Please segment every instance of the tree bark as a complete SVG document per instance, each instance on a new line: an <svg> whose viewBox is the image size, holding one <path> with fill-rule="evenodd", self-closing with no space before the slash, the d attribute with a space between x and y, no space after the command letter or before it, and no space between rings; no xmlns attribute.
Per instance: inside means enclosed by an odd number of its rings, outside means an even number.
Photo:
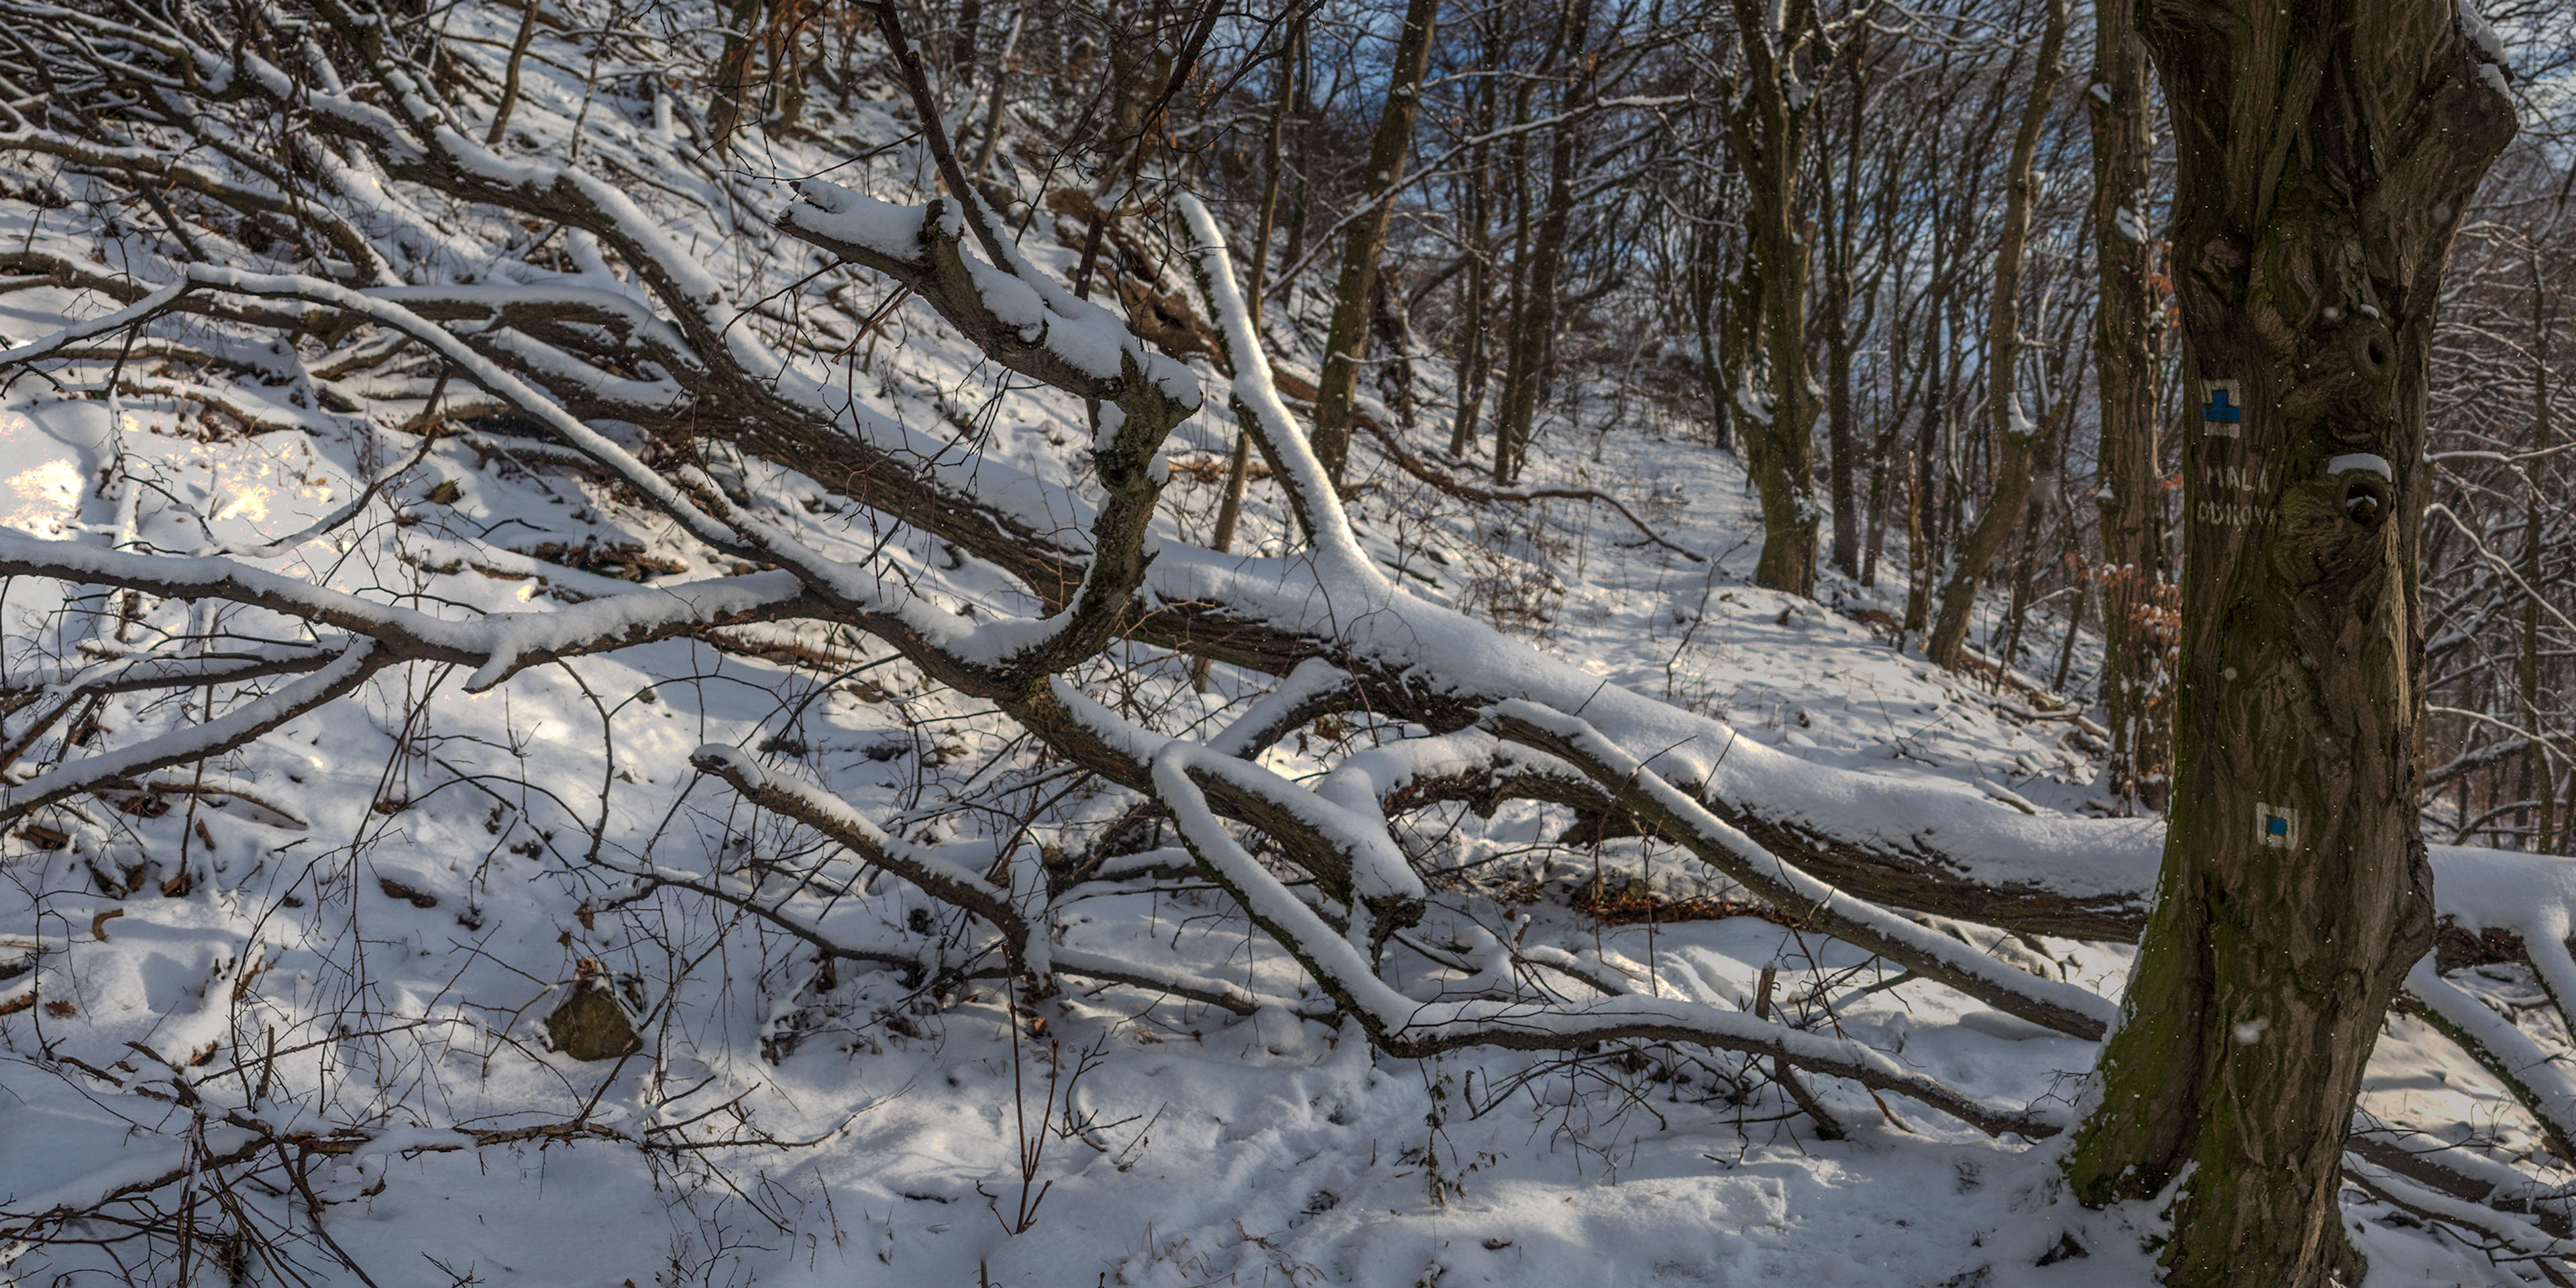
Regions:
<svg viewBox="0 0 2576 1288"><path fill-rule="evenodd" d="M1906 338L1909 330L1902 312L1896 320L1890 356L1891 382L1900 390L1892 403L1883 408L1873 443L1871 479L1867 503L1867 532L1860 578L1863 588L1875 589L1887 521L1887 509L1895 485L1904 483L1906 475L1896 448L1924 380L1924 365L1907 361Z"/></svg>
<svg viewBox="0 0 2576 1288"><path fill-rule="evenodd" d="M1989 569L2024 516L2031 489L2033 458L2041 427L2022 415L2016 375L2020 351L2020 293L2034 182L2033 169L2037 142L2059 80L2058 61L2070 15L2067 0L2049 0L2030 92L2016 130L2007 179L2006 211L1995 263L1992 300L1988 317L1987 410L1995 452L1989 500L1965 542L1941 597L1939 611L1925 651L1937 665L1956 668L1965 660L1965 642L1975 602Z"/></svg>
<svg viewBox="0 0 2576 1288"><path fill-rule="evenodd" d="M2520 576L2523 589L2517 681L2519 706L2515 721L2538 736L2547 734L2547 721L2542 709L2542 653L2540 588L2544 586L2545 508L2541 484L2548 466L2539 455L2548 449L2551 421L2551 395L2548 364L2552 304L2536 252L2528 261L2533 316L2531 347L2533 412L2527 449L2532 454L2525 481L2525 507ZM2523 847L2527 852L2551 853L2555 842L2556 809L2554 772L2545 736L2531 737L2523 753L2521 799L2535 801L2533 828L2524 832Z"/></svg>
<svg viewBox="0 0 2576 1288"><path fill-rule="evenodd" d="M1534 232L1527 237L1521 283L1512 320L1496 426L1495 480L1499 483L1515 483L1521 475L1547 383L1545 376L1559 311L1559 277L1573 210L1578 123L1568 118L1556 127L1550 149L1548 187ZM1549 49L1548 66L1564 68L1556 106L1560 115L1569 115L1590 94L1592 64L1582 55L1592 13L1592 0L1564 0Z"/></svg>
<svg viewBox="0 0 2576 1288"><path fill-rule="evenodd" d="M1462 231L1462 253L1469 257L1461 300L1461 324L1465 348L1459 364L1459 390L1449 449L1451 457L1464 459L1475 449L1491 366L1491 354L1485 333L1492 302L1492 259L1491 228L1492 181L1490 144L1479 144L1471 153L1461 199L1465 225ZM1490 77L1469 90L1472 127L1479 136L1492 132L1499 112L1499 92ZM1484 64L1500 67L1503 52L1497 24L1490 15L1485 19Z"/></svg>
<svg viewBox="0 0 2576 1288"><path fill-rule="evenodd" d="M1370 308L1373 331L1388 357L1378 376L1380 392L1395 415L1398 424L1409 431L1416 425L1416 404L1411 356L1413 341L1409 312L1398 284L1382 271L1372 293Z"/></svg>
<svg viewBox="0 0 2576 1288"><path fill-rule="evenodd" d="M1813 103L1797 74L1815 42L1814 0L1788 0L1778 8L1761 0L1732 0L1744 68L1735 106L1727 113L1731 140L1746 189L1744 258L1730 312L1731 330L1752 343L1735 346L1724 358L1741 366L1757 354L1764 370L1766 407L1737 407L1746 459L1760 502L1765 532L1754 580L1764 587L1812 597L1820 516L1815 495L1813 427L1820 409L1812 378L1807 329L1807 299L1813 237L1802 215L1800 180Z"/></svg>
<svg viewBox="0 0 2576 1288"><path fill-rule="evenodd" d="M1427 64L1439 0L1408 0L1385 95L1385 103L1371 147L1363 191L1367 212L1352 223L1346 235L1314 413L1313 448L1337 487L1345 473L1359 365L1365 356L1370 321L1368 308L1377 277L1398 185L1411 144L1422 78Z"/></svg>
<svg viewBox="0 0 2576 1288"><path fill-rule="evenodd" d="M2138 27L2166 87L2179 156L2174 254L2196 413L2186 456L2187 518L2175 800L2157 900L2127 992L2124 1024L2103 1051L2095 1102L2066 1163L2075 1194L2091 1205L2171 1191L2168 1284L2317 1287L2360 1277L2337 1215L2339 1168L2351 1107L2385 1010L2404 974L2433 943L2431 880L2418 816L2426 712L2418 574L2430 342L2445 258L2462 209L2515 126L2490 37L2472 38L2452 0L2144 0Z"/></svg>
<svg viewBox="0 0 2576 1288"><path fill-rule="evenodd" d="M1929 595L1938 561L1930 539L1929 517L1942 415L1950 403L1943 322L1953 285L1951 240L1936 231L1925 325L1925 382L1922 414L1906 464L1907 598L1898 641L1929 628ZM1937 195L1934 200L1934 227L1938 230L1943 204Z"/></svg>
<svg viewBox="0 0 2576 1288"><path fill-rule="evenodd" d="M1854 319L1855 232L1860 210L1858 170L1866 136L1862 121L1871 94L1860 61L1852 60L1840 165L1819 165L1820 201L1833 225L1826 246L1824 327L1827 356L1828 491L1833 520L1832 559L1844 576L1857 578L1860 570L1860 507L1857 492L1856 448L1859 432L1854 422L1853 367L1858 338L1869 331L1869 318Z"/></svg>
<svg viewBox="0 0 2576 1288"><path fill-rule="evenodd" d="M541 0L527 0L520 24L507 57L503 86L485 140L486 146L497 146L502 142L520 90L524 57L532 42L539 18ZM727 58L722 65L730 69L732 45L729 38Z"/></svg>
<svg viewBox="0 0 2576 1288"><path fill-rule="evenodd" d="M750 91L758 45L758 34L766 8L762 0L737 0L728 11L726 32L715 75L714 92L709 114L713 146L721 152L746 118L745 95ZM528 10L533 15L537 4L532 0Z"/></svg>
<svg viewBox="0 0 2576 1288"><path fill-rule="evenodd" d="M1575 165L1575 125L1570 122L1559 127L1550 155L1551 175L1548 192L1536 233L1531 240L1521 306L1515 313L1497 423L1496 480L1506 483L1517 482L1524 468L1546 382L1544 376L1558 314L1558 280L1573 209L1572 171ZM1576 7L1589 11L1589 0L1578 0Z"/></svg>
<svg viewBox="0 0 2576 1288"><path fill-rule="evenodd" d="M2158 303L2150 283L2153 249L2146 222L2153 141L2148 117L2149 71L2145 51L2135 35L2135 0L2097 0L2094 81L2086 97L2093 156L2092 221L2098 295L2093 336L2099 413L2098 488L2105 673L2101 684L2111 737L2105 779L2122 803L2137 798L2140 777L2164 764L2164 727L2152 695L2163 670L2163 632L2147 628L2141 617L2157 610L2160 578L2157 417L2158 352L2155 315Z"/></svg>
<svg viewBox="0 0 2576 1288"><path fill-rule="evenodd" d="M1710 402L1712 446L1721 451L1734 451L1738 441L1732 427L1739 417L1736 404L1737 384L1741 370L1730 347L1739 332L1733 319L1732 273L1726 264L1735 220L1723 216L1734 209L1733 195L1721 179L1693 238L1688 274L1689 299L1699 352L1699 374Z"/></svg>

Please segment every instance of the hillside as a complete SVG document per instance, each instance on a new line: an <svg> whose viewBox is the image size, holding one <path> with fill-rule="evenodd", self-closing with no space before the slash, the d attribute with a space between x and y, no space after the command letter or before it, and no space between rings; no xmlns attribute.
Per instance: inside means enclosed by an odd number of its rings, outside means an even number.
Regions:
<svg viewBox="0 0 2576 1288"><path fill-rule="evenodd" d="M977 255L891 78L815 87L792 131L749 126L726 153L662 81L595 83L550 32L492 149L454 131L455 189L404 176L399 148L313 145L300 155L376 265L294 245L208 203L165 225L99 164L3 137L0 468L9 788L20 803L90 765L84 787L20 809L0 852L0 1222L8 1282L723 1284L2149 1284L2160 1225L2154 1204L2075 1205L2057 1167L2097 1046L1923 975L1937 969L2100 1026L2121 996L2131 945L1845 902L1917 964L1818 931L1818 909L1761 897L1686 844L1625 834L1546 794L1397 801L1408 786L1533 764L1492 729L1554 712L1724 812L1716 829L1916 862L1924 883L2135 927L2162 840L2157 819L2116 816L2091 732L2100 640L2078 631L2065 678L1942 670L1877 626L1902 597L1828 572L1813 599L1752 585L1762 521L1741 464L1687 408L1604 376L1557 399L1517 488L1607 495L1495 501L1427 483L1363 432L1342 528L1307 480L1302 417L1332 304L1319 272L1272 302L1263 329L1282 399L1204 345L1131 339L1132 301L1157 293L1187 342L1250 322L1191 277L1234 271L1192 234L1181 175L1125 225L1096 308L1074 298L1084 227L1048 212L1038 144L1015 141L984 194L1018 261L967 278L1027 352L1191 412L1135 461L1117 454L1138 411L1041 386L929 298L794 230L893 257L939 230ZM2361 1102L2386 1144L2445 1147L2452 1172L2555 1201L2571 1176L2550 1142L2576 1080L2527 1062L2510 1090L2423 1016L2389 1018ZM2567 933L2563 862L2441 847L2437 899L2457 932L2512 931L2534 947L2422 976L2494 1050L2562 1058L2571 1043L2551 996ZM2469 1205L2357 1157L2344 1220L2376 1283L2512 1283L2547 1222ZM1102 644L1022 688L973 686L1082 623L1050 567L1106 582L1116 505L1145 496L1134 610ZM1419 1020L1571 1036L1547 1049L1390 1054L1330 965L1348 956ZM1161 775L1222 758L1195 809L1046 742L1055 710ZM521 14L473 3L446 12L451 79L497 80ZM1237 427L1229 396L1269 429L1232 552L1209 548ZM654 266L569 214L551 226L471 184L582 200L672 251ZM1579 1027L1606 1015L1784 1031L1781 1053ZM1193 658L1138 623L1213 602L1239 634ZM314 112L356 135L394 111L303 71ZM1259 818L1262 801L1340 847L1342 888ZM750 798L765 781L839 802L839 833ZM842 435L748 429L758 388ZM1439 469L1436 433L1367 398L1362 410ZM1349 650L1264 668L1266 640L1331 636ZM1281 712L1342 681L1379 688L1317 714ZM198 754L170 764L93 764L195 738ZM1425 352L1414 386L1437 404L1459 375ZM166 167L223 169L222 149L169 146ZM692 382L728 363L757 375L723 398ZM567 409L545 418L493 391L512 380ZM243 142L256 111L189 127ZM1242 208L1215 204L1227 242L1250 238Z"/></svg>

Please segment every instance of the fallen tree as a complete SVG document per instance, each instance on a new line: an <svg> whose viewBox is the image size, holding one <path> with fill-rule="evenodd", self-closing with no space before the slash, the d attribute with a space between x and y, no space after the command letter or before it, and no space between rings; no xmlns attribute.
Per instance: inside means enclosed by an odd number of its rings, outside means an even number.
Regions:
<svg viewBox="0 0 2576 1288"><path fill-rule="evenodd" d="M723 173L662 177L625 132L603 126L581 164L504 151L486 135L424 22L347 0L222 11L180 0L142 14L0 0L63 111L1 105L0 152L50 158L113 190L183 192L207 253L108 271L65 229L0 254L12 285L89 292L113 307L0 355L0 362L119 400L170 391L123 360L138 336L199 371L247 379L243 343L276 341L315 400L357 406L402 372L436 371L422 417L455 385L734 572L661 586L611 588L570 607L476 614L385 602L264 565L274 551L145 552L128 534L109 545L0 536L0 571L179 605L240 605L267 615L257 648L221 657L201 633L127 646L99 607L99 648L27 687L6 734L21 750L105 684L228 692L221 715L46 766L0 788L3 823L239 747L409 662L459 667L476 694L555 661L783 622L864 634L951 692L998 709L1049 757L1126 793L1133 815L1171 829L1111 828L1089 852L1051 853L1019 825L976 838L972 855L913 843L752 751L701 746L693 767L971 919L979 939L956 972L1046 994L1060 975L1197 998L1242 1014L1273 1006L1345 1016L1384 1051L1411 1056L1471 1045L1568 1050L1631 1037L1739 1052L1911 1098L1987 1132L2042 1138L2070 1125L2050 1109L1996 1103L1849 1039L1630 990L1591 961L1486 942L1437 958L1460 975L1426 997L1384 982L1378 966L1434 898L1405 843L1406 816L1437 801L1549 801L1609 830L1658 834L1777 915L2051 1031L2098 1040L2119 1023L2114 1002L1931 929L1948 917L2024 934L2126 942L2138 936L2163 839L2156 823L2017 812L1960 783L1824 769L1738 737L1725 723L1622 688L1406 589L1377 566L1273 379L1214 218L1179 199L1197 283L1231 370L1226 403L1277 479L1299 539L1284 553L1251 557L1191 545L1156 527L1170 437L1206 409L1203 377L1023 257L947 148L936 104L913 78L927 151L949 195L901 205L815 178L785 196L738 190ZM1081 403L1093 435L1078 474L1025 470L876 410L858 396L851 350L903 299L917 300L1024 388ZM1059 902L1082 882L1186 867L1213 883L1308 973L1322 1006L1142 962L1060 951L1050 935ZM2502 932L2518 942L2562 1009L2576 985L2565 861L2434 846L2437 899L2462 935ZM791 505L745 484L743 459L789 466L839 499L1011 579L1021 612L964 611L891 560L837 555ZM1132 648L1278 677L1270 695L1213 735L1123 711L1078 678ZM2555 1140L2576 1137L2576 1089L2534 1041L2425 967L2405 996L2500 1077ZM714 272L676 227L889 293L880 309L799 296L818 341L743 322L765 302ZM682 884L849 960L919 965L904 949L842 940L760 890L665 870L618 871L643 887ZM2533 1208L2532 1192L2363 1139L2372 1185L2435 1187L2454 1201ZM1261 752L1317 720L1368 718L1388 736L1309 783L1263 766ZM298 123L284 168L244 144L271 115ZM286 271L247 271L252 231L300 246ZM574 272L538 259L537 228L568 239Z"/></svg>

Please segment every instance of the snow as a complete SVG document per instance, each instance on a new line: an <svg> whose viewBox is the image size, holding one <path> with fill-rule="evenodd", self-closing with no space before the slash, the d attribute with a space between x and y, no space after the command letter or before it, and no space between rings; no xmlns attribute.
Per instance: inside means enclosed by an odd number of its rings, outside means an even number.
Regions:
<svg viewBox="0 0 2576 1288"><path fill-rule="evenodd" d="M2393 468L2385 458L2375 454L2360 453L2338 455L2327 463L2325 470L2326 476L2331 477L2350 472L2369 472L2393 482L2395 478Z"/></svg>
<svg viewBox="0 0 2576 1288"><path fill-rule="evenodd" d="M939 203L923 206L902 206L879 200L823 180L806 180L796 185L796 192L810 210L797 210L797 219L808 226L836 238L899 260L911 260L921 251L924 231L936 220L942 234L953 237L962 233L962 219L953 206Z"/></svg>
<svg viewBox="0 0 2576 1288"><path fill-rule="evenodd" d="M1353 714L1258 747L1284 712L1348 679L1319 658L1275 682L1219 666L1202 695L1140 650L1049 680L1043 696L1157 776L1177 808L1148 845L1049 892L1045 850L1081 837L1024 822L1055 791L1099 824L1134 799L1010 757L1014 725L859 636L796 621L534 665L588 642L794 607L797 569L756 570L602 481L398 431L422 393L393 390L373 418L295 405L309 355L281 353L278 382L125 396L127 415L23 381L0 415L0 557L76 577L129 573L153 550L232 557L149 563L250 648L342 651L326 669L164 704L119 694L72 770L21 766L11 799L136 763L129 747L270 719L365 662L366 644L294 626L288 606L344 631L404 631L434 652L177 779L294 808L300 831L241 803L139 815L72 797L41 815L67 847L0 841L0 960L37 963L0 990L73 1005L0 1015L0 1212L81 1200L170 1171L195 1120L156 1093L186 1077L225 1146L224 1112L370 1137L357 1154L313 1168L328 1230L383 1288L481 1281L936 1284L1477 1283L2148 1284L2155 1204L2085 1212L2057 1186L2058 1145L1991 1137L1903 1092L1811 1079L1851 1138L1821 1142L1752 1057L1679 1042L1574 1058L1480 1046L1415 1060L1374 1056L1331 992L1406 1038L1664 1024L1864 1069L1894 1085L1936 1078L1990 1112L2063 1124L2094 1050L1932 983L1903 981L1856 949L1752 916L1620 925L1574 915L1564 900L1596 877L1679 898L1743 894L1660 841L1561 849L1561 806L1426 810L1391 841L1382 794L1480 765L1571 772L1476 727L1435 732ZM1405 490L1337 497L1261 361L1224 380L1136 348L1106 311L1058 286L1076 254L1037 231L999 267L967 259L986 303L1092 373L1139 369L1171 391L1215 380L1262 423L1319 532L1305 537L1275 484L1255 488L1236 555L1197 545L1206 492L1176 472L1147 591L1167 603L1216 594L1273 624L1341 635L1396 672L1583 726L1725 846L1750 845L1701 802L1762 801L1827 837L1957 852L1972 876L2108 895L2149 889L2163 840L2155 821L2087 817L2091 765L2052 724L1887 646L1850 618L1745 585L1756 518L1734 465L1652 417L1579 450L1606 411L1549 427L1548 481L1616 488L1716 562L1686 568L1571 507L1463 513ZM780 357L777 393L1075 556L1088 550L1084 409L1069 397L1020 397L981 435L950 418L982 363L915 303L888 320L888 355L860 376ZM869 512L788 461L690 477L645 462L633 431L559 416L546 428L642 495L747 496L730 517L810 551L814 580L974 661L1004 660L1055 629L1001 572ZM413 218L402 187L348 169L328 176L403 258L459 279L368 290L251 275L190 277L210 288L326 298L395 326L441 307L549 299L625 320L651 349L684 350L679 331L577 244L578 276L515 265L497 249L522 232ZM660 88L648 106L600 104L583 147L643 158L653 179L601 198L716 322L811 269L810 248L701 256L722 228L657 191L709 191ZM2418 1020L2392 1020L2365 1106L2396 1124L2482 1125L2486 1165L2548 1176L2526 1122ZM1428 905L1380 961L1325 919L1328 905L1196 800L1214 777L1277 801L1346 850L1363 893ZM2435 847L2443 911L2527 937L2540 980L2565 996L2576 863ZM694 774L692 756L837 810L835 823L1027 920L1019 955L1055 992L1011 996L992 931ZM170 635L206 623L178 601L152 602L123 660L87 655L51 581L19 575L2 603L11 681L62 687L130 666L196 665ZM2108 1016L2129 950L1886 919L1880 928L1965 969ZM635 991L649 1044L633 1061L585 1065L543 1048L538 1023L583 956ZM851 240L910 255L931 212L957 237L963 221L874 161L802 190ZM2475 978L2418 968L2426 995L2549 1081L2562 1037L2541 1014L2508 1021ZM2476 1262L2358 1200L2347 1207L2380 1273L2476 1282ZM632 1135L661 1127L694 1147L657 1155L609 1138L426 1153L455 1130L579 1121ZM818 173L905 131L866 101L829 121L847 147L774 140L777 173ZM1236 352L1256 349L1214 217L1180 205ZM533 61L521 130L556 156L579 81ZM595 539L680 565L638 583L527 552ZM600 183L482 149L469 126L439 133L497 184ZM100 309L44 290L0 297L12 339ZM1192 870L1203 858L1314 958L1302 967ZM145 488L124 520L96 488L120 441ZM372 104L325 98L315 110L365 124L424 102L399 83ZM1752 1018L1754 981L1770 967L1806 1029ZM514 11L466 5L458 27L506 44ZM85 1255L69 1247L13 1254L31 1283ZM1034 1141L1035 1224L1006 1233ZM260 436L212 434L208 406L246 408ZM510 378L460 344L439 350L475 381ZM1183 980L1219 1000L1200 1002L1118 979ZM827 660L793 667L760 650L784 640ZM725 333L738 354L769 353L748 323ZM803 1144L719 1147L739 1129ZM1 202L0 237L38 231ZM2069 1236L2087 1257L2037 1264ZM316 1254L316 1281L356 1281Z"/></svg>
<svg viewBox="0 0 2576 1288"><path fill-rule="evenodd" d="M2483 66L2500 66L2505 60L2505 51L2502 39L2481 13L2474 0L2457 0L2456 8L2461 31L2476 49Z"/></svg>

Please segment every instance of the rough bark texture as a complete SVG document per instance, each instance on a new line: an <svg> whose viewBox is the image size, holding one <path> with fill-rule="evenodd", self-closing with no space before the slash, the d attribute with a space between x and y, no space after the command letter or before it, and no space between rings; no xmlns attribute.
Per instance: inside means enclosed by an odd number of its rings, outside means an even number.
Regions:
<svg viewBox="0 0 2576 1288"><path fill-rule="evenodd" d="M2068 1160L2075 1193L2091 1204L2172 1191L2172 1236L2162 1252L2169 1284L2314 1286L2359 1280L2337 1216L2339 1162L2362 1070L2401 976L2435 941L2429 872L2417 813L2425 716L2417 572L2430 341L2440 276L2459 214L2514 126L2510 101L2451 0L2145 0L2138 28L2168 89L2179 158L2174 256L2197 412L2189 424L2183 652L2177 710L2177 788L2160 889L2126 999L2127 1018L2102 1055L2099 1099Z"/></svg>
<svg viewBox="0 0 2576 1288"><path fill-rule="evenodd" d="M1995 261L1993 292L1988 315L1987 410L1994 449L1993 486L1987 505L1965 542L1941 598L1938 616L1927 643L1927 655L1939 665L1956 668L1965 661L1965 643L1975 602L1989 569L2024 516L2031 493L2033 461L2041 428L2021 413L2017 375L2020 352L2020 293L2034 184L2033 167L2038 138L2059 79L2059 57L2070 15L2067 0L2050 0L2032 82L2016 131L2008 171L2005 219Z"/></svg>
<svg viewBox="0 0 2576 1288"><path fill-rule="evenodd" d="M1755 574L1757 585L1812 596L1821 516L1815 495L1813 427L1821 407L1810 369L1807 298L1813 238L1801 224L1800 178L1814 100L1802 84L1801 67L1811 60L1816 14L1812 0L1790 0L1779 8L1754 0L1734 0L1733 10L1741 40L1743 70L1736 104L1729 112L1729 133L1746 190L1744 259L1728 321L1744 341L1730 347L1726 360L1740 364L1758 352L1764 371L1763 408L1738 407L1746 460L1760 499L1765 535Z"/></svg>
<svg viewBox="0 0 2576 1288"><path fill-rule="evenodd" d="M1385 104L1372 145L1363 187L1370 205L1348 228L1335 294L1335 306L1323 360L1311 439L1314 451L1338 486L1346 467L1359 364L1364 356L1369 328L1369 309L1393 207L1393 192L1402 180L1438 8L1438 0L1409 0L1386 90Z"/></svg>
<svg viewBox="0 0 2576 1288"><path fill-rule="evenodd" d="M2159 559L2155 299L2149 280L2153 250L2146 224L2152 141L2148 112L2149 72L2145 52L2135 35L2135 0L2097 0L2093 83L2084 100L2089 116L2094 186L2092 222L2098 294L2093 337L2099 413L2099 502L2106 674L2102 685L2111 737L2107 780L2124 800L2136 797L2139 777L2163 765L2163 725L2151 703L2164 662L2161 632L2145 629L2144 616L2157 610L2163 560Z"/></svg>

